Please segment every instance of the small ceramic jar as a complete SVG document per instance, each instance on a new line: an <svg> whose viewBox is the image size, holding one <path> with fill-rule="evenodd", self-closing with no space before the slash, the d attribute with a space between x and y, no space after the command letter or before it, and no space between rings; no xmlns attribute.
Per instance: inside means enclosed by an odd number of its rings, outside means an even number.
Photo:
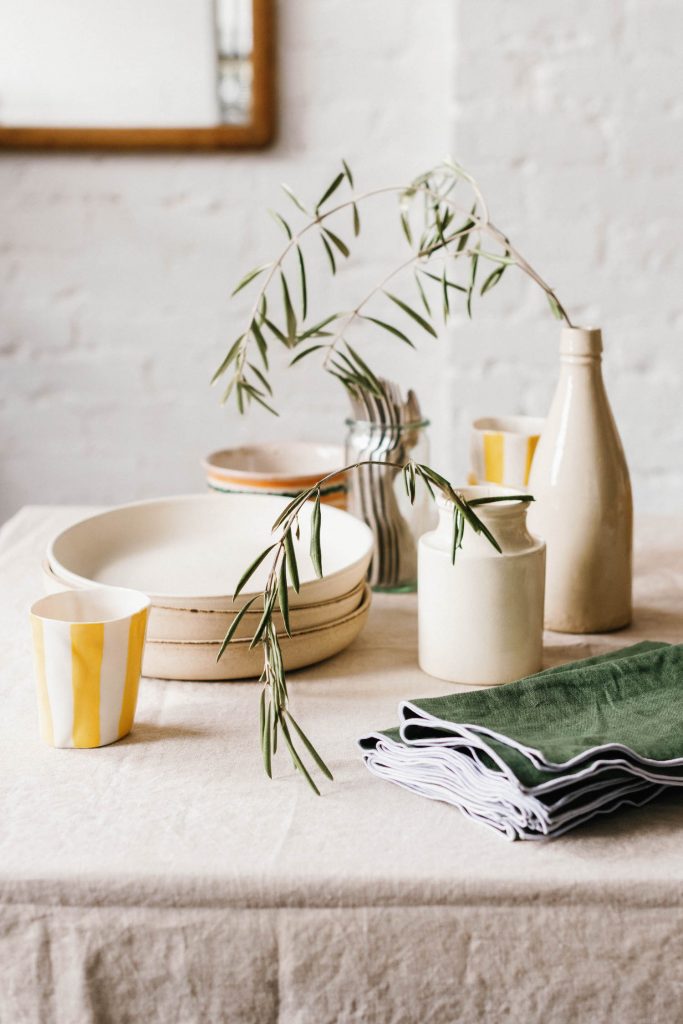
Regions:
<svg viewBox="0 0 683 1024"><path fill-rule="evenodd" d="M467 525L453 565L451 558L453 519L453 504L439 497L439 523L436 529L422 536L419 543L418 574L419 663L425 673L445 680L471 685L493 685L509 682L541 669L545 567L545 544L527 531L526 518L529 502L507 501L474 506L476 513L501 546L502 554L498 553L482 534L477 534ZM512 495L520 492L492 485L463 488L460 492L469 501L477 498Z"/></svg>

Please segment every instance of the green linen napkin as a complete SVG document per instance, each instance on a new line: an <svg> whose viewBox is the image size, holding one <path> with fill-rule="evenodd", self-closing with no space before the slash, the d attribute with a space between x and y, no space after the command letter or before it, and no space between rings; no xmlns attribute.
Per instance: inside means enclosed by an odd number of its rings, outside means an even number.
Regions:
<svg viewBox="0 0 683 1024"><path fill-rule="evenodd" d="M683 646L650 642L554 668L505 686L401 703L401 727L371 734L359 740L367 766L376 774L435 799L445 799L512 838L537 838L566 831L597 813L604 813L626 802L643 802L656 796L664 785L683 785Z"/></svg>

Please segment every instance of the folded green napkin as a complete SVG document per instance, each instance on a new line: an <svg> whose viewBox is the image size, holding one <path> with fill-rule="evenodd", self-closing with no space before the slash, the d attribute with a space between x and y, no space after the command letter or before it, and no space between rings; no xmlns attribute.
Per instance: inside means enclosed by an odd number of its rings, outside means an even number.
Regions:
<svg viewBox="0 0 683 1024"><path fill-rule="evenodd" d="M423 795L453 803L470 816L513 838L541 838L562 833L599 813L610 811L625 803L642 803L656 796L665 785L683 785L683 645L644 642L628 648L554 668L507 685L400 704L400 728L371 734L360 741L367 767L376 774Z"/></svg>

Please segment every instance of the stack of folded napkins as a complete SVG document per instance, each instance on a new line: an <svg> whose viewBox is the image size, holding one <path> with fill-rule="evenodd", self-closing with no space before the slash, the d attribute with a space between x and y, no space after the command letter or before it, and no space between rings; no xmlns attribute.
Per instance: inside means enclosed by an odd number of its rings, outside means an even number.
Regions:
<svg viewBox="0 0 683 1024"><path fill-rule="evenodd" d="M683 786L683 646L648 642L552 669L503 686L400 704L401 727L365 736L360 742L366 764L373 773L428 798L450 802L469 817L498 831L510 839L542 839L559 835L599 814L611 812L625 804L640 805L656 797L666 786Z"/></svg>

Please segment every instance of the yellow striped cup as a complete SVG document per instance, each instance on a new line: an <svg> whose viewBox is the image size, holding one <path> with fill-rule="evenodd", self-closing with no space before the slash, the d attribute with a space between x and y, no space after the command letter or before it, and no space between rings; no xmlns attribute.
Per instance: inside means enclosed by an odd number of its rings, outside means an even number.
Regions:
<svg viewBox="0 0 683 1024"><path fill-rule="evenodd" d="M523 488L527 486L534 454L544 423L544 418L525 416L506 416L502 417L486 417L475 420L472 426L470 450L471 471L469 478L469 484L493 483L515 488Z"/></svg>
<svg viewBox="0 0 683 1024"><path fill-rule="evenodd" d="M41 738L51 746L63 748L94 748L114 742L131 732L135 712L150 601L146 594L121 588L99 587L88 590L55 593L38 600L30 609L38 699Z"/></svg>

